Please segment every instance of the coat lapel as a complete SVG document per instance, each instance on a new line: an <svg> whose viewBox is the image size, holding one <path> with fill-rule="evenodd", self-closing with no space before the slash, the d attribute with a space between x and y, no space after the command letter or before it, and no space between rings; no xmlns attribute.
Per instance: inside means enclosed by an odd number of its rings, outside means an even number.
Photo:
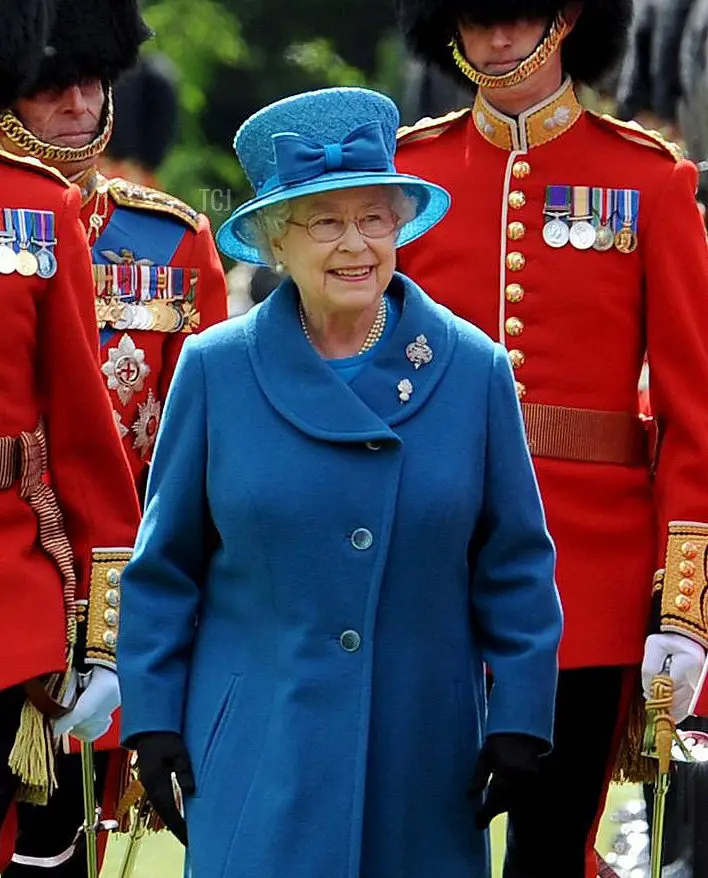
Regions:
<svg viewBox="0 0 708 878"><path fill-rule="evenodd" d="M454 346L455 332L449 312L433 303L416 285L401 275L396 275L388 292L403 299L401 318L392 335L381 346L381 350L350 385L346 384L313 348L302 332L297 311L298 293L293 281L285 281L247 319L245 329L249 354L256 377L263 391L276 410L299 430L316 438L342 442L394 440L398 438L392 428L418 411L431 394L446 369ZM406 347L422 334L433 352L433 361L417 370L406 356ZM399 397L398 383L407 378L413 386L409 402L403 403Z"/></svg>

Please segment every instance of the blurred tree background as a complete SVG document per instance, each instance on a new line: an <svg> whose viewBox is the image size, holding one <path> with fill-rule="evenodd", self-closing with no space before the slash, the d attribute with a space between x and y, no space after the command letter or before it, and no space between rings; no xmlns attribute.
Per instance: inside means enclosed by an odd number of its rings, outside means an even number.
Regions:
<svg viewBox="0 0 708 878"><path fill-rule="evenodd" d="M147 49L169 57L176 73L180 107L179 138L157 175L161 186L211 215L217 223L249 194L249 189L234 158L231 141L239 125L253 112L272 101L304 90L332 85L368 85L400 99L403 88L404 54L396 33L392 0L361 0L355 3L339 3L328 0L144 0L144 16L157 35Z"/></svg>

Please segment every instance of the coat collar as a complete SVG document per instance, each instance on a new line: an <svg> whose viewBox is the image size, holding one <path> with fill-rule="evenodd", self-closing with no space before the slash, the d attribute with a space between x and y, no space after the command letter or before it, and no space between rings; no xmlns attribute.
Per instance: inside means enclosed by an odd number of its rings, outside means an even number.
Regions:
<svg viewBox="0 0 708 878"><path fill-rule="evenodd" d="M506 151L525 151L552 141L569 130L582 115L583 109L578 99L570 78L566 78L560 89L548 98L521 114L516 118L509 117L494 108L478 90L473 107L472 118L475 126L482 137L490 143Z"/></svg>
<svg viewBox="0 0 708 878"><path fill-rule="evenodd" d="M406 277L396 273L387 293L402 298L402 312L397 327L349 386L311 346L302 331L297 310L299 294L292 280L283 282L261 306L254 310L245 323L247 346L256 377L265 395L280 414L300 430L316 438L345 442L397 439L393 427L413 416L425 404L447 368L456 340L456 333L452 316L447 310L437 305ZM406 354L406 348L422 334L433 352L433 361L416 370ZM398 383L408 379L413 387L409 402L400 401Z"/></svg>

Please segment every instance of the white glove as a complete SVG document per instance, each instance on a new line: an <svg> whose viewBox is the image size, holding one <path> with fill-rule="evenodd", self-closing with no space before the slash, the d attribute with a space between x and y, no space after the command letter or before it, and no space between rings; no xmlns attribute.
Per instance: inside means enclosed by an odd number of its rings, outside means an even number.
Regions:
<svg viewBox="0 0 708 878"><path fill-rule="evenodd" d="M99 666L94 666L91 671L88 683L72 711L54 722L54 733L57 737L68 732L82 741L93 742L107 732L112 723L112 713L120 706L121 698L117 674L112 670Z"/></svg>
<svg viewBox="0 0 708 878"><path fill-rule="evenodd" d="M669 674L674 683L672 714L677 723L681 722L688 716L706 661L706 653L702 646L687 637L672 633L651 634L646 640L644 657L642 667L642 682L645 698L651 697L651 682L653 677L661 672L665 660L670 654L672 658Z"/></svg>

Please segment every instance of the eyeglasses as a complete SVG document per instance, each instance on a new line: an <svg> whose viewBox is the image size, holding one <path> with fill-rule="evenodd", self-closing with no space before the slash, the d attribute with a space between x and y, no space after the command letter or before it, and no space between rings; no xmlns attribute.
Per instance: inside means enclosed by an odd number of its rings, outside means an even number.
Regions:
<svg viewBox="0 0 708 878"><path fill-rule="evenodd" d="M376 239L385 237L393 233L399 225L400 219L396 213L389 209L373 210L361 216L351 220L336 214L317 215L304 223L287 220L288 224L297 226L305 229L313 240L320 243L332 243L343 237L352 222L362 237Z"/></svg>

